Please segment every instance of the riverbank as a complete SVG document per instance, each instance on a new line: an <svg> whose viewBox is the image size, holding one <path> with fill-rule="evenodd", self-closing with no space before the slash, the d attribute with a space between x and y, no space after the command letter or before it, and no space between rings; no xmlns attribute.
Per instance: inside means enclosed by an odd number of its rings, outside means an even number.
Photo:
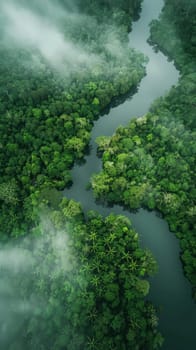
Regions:
<svg viewBox="0 0 196 350"><path fill-rule="evenodd" d="M144 211L139 211L138 216L131 215L132 222L136 221L137 231L141 233L142 239L149 236L149 244L153 237L149 233L150 229L156 235L157 241L157 246L153 246L153 252L158 260L163 274L155 283L155 290L152 283L153 298L161 304L164 310L161 322L161 329L166 339L164 349L184 349L189 344L190 349L194 348L195 336L193 331L193 327L195 316L194 304L191 299L191 291L189 283L185 280L179 258L179 248L175 249L174 246L175 239L169 231L166 224L164 233L167 244L162 243L163 236L159 235L159 226L156 226L156 233L153 229L153 224L148 226L148 230L145 230L145 225L144 216L140 215ZM134 32L134 25L132 34L135 39L130 42L138 43L140 50L144 46L144 53L150 55L150 60L147 66L147 75L141 83L137 94L129 101L111 111L109 115L95 123L92 133L92 142L91 140L92 151L90 156L86 158L86 164L82 167L76 166L73 170L72 174L75 181L75 185L70 191L66 191L66 195L70 198L74 198L82 203L84 210L92 208L105 215L111 211L117 213L121 211L120 207L115 205L111 208L104 208L100 205L94 203L90 193L84 189L89 177L93 173L101 170L101 163L96 158L96 148L93 140L98 136L103 135L110 136L119 125L127 125L130 120L130 115L137 116L141 116L146 113L150 105L148 98L149 92L153 95L151 102L157 97L163 95L167 89L164 90L164 86L167 75L167 67L174 67L173 63L169 63L163 55L154 53L146 42L148 36L143 38L138 31ZM137 127L135 131L135 138L129 142L130 136L126 128L119 127L116 138L115 135L111 138L111 143L106 141L106 152L103 159L104 163L104 171L107 176L101 178L99 182L94 182L100 192L104 193L107 201L109 192L111 195L111 201L114 201L114 194L118 198L123 195L123 188L118 186L126 186L126 178L124 182L119 174L115 178L115 172L122 171L122 177L126 177L126 170L127 165L132 166L131 159L124 164L126 157L122 156L121 163L117 168L114 159L119 148L121 147L119 153L127 153L130 146L131 152L144 146L143 145L142 122L144 121L143 128L147 127L145 118L140 119L130 123L130 130L134 124L139 128L140 122L141 134L137 136ZM170 139L172 134L168 127L173 121L172 113L168 114L164 115L164 121L163 124L160 118L154 120L152 115L152 130L148 130L148 137L149 151L153 142L153 122L158 126L162 124L163 130L158 130L156 137L157 142L161 141L163 136L159 133L165 131L167 138L171 143L171 152L176 140ZM135 195L142 196L141 190L147 191L148 196L154 193L149 191L149 187L144 188L138 183L138 193L134 192L133 204L136 205ZM146 152L140 154L138 150L138 154L135 154L134 159L142 165L142 159L145 160ZM173 75L169 73L171 80L167 79L170 83L170 87L177 82L178 73L172 82ZM178 138L179 131L183 132L184 128L180 126L181 122L173 134ZM135 168L135 181L137 186L137 181L141 182L140 178L137 179L137 167L133 166L133 172ZM179 294L179 290L181 290L181 296L176 303L172 304L175 296ZM149 209L155 208L152 198L149 198ZM147 157L145 164L150 169L151 162ZM149 73L153 76L152 89L150 79L148 80ZM159 65L162 60L167 64L164 68ZM185 319L183 316L186 312L191 316ZM160 249L165 246L165 256ZM148 4L144 1L144 8L148 9ZM168 269L173 273L169 278ZM157 78L160 77L159 72L162 75L159 83ZM178 333L183 334L181 339L178 337ZM165 260L171 261L169 267ZM162 167L163 170L167 173L167 168ZM122 211L122 213L129 215L128 212ZM148 237L145 243L148 247ZM142 19L138 27L142 26ZM124 144L119 145L121 139ZM110 190L113 185L113 194ZM154 151L156 155L156 147L154 146ZM175 250L177 256L173 256ZM188 146L189 138L187 140L187 148ZM119 183L115 186L116 180ZM160 285L163 288L161 293ZM158 105L156 113L158 115ZM184 309L181 305L186 305ZM147 26L145 22L145 31ZM175 130L175 121L173 127ZM172 255L174 260L170 259ZM165 200L171 199L166 197ZM131 143L128 147L127 143ZM170 161L174 161L173 157ZM131 196L131 192L127 197ZM125 135L123 135L125 129Z"/></svg>
<svg viewBox="0 0 196 350"><path fill-rule="evenodd" d="M1 47L2 84L5 88L0 91L1 134L0 155L1 164L0 199L2 214L0 220L1 241L5 241L0 248L1 279L0 290L0 347L4 349L76 349L115 349L140 348L158 349L162 342L162 337L157 329L156 309L145 298L149 291L149 283L146 278L155 272L156 264L150 252L139 247L139 239L128 220L122 216L109 215L106 219L94 213L83 213L78 203L61 198L61 192L71 181L69 170L76 160L81 160L86 152L93 123L114 97L123 95L138 84L145 72L145 59L143 55L134 51L127 45L128 33L134 13L139 9L140 0L129 3L123 0L108 8L108 3L96 4L91 8L92 1L86 1L81 10L89 14L73 13L66 15L67 9L61 13L57 28L52 19L50 28L62 39L71 41L74 48L73 62L64 61L60 72L48 63L39 53L39 49L34 51L33 62L30 50L9 46ZM40 23L42 4L36 9L27 3L23 15L29 14ZM58 40L54 42L50 35L49 46L52 51L52 43L58 52ZM80 46L89 55L77 55ZM86 57L88 64L74 64ZM43 24L43 37L47 31L44 17ZM66 35L61 36L59 32L61 24ZM59 9L56 1L55 14ZM49 44L45 38L44 47ZM61 55L56 58L61 63ZM48 15L44 7L44 15Z"/></svg>

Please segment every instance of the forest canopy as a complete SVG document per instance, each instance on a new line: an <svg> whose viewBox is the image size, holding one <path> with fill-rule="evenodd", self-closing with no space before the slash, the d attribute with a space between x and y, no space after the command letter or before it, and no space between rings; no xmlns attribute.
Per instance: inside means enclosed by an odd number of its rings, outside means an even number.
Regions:
<svg viewBox="0 0 196 350"><path fill-rule="evenodd" d="M1 280L0 288L1 296L1 301L4 305L3 323L5 331L0 340L1 347L10 350L28 349L32 350L36 348L43 349L73 350L112 349L158 349L162 343L162 338L157 329L158 320L155 309L151 303L144 299L148 294L150 285L146 278L155 273L157 266L152 254L147 250L142 250L139 246L138 234L134 231L128 219L122 216L110 215L104 219L97 213L92 211L88 213L88 219L84 219L80 205L72 200L59 200L56 209L51 209L44 204L40 205L38 225L34 227L30 235L23 240L19 239L13 243L8 243L0 253L0 259L2 267L0 274ZM2 294L2 283L7 291L6 296ZM5 256L9 257L8 261Z"/></svg>
<svg viewBox="0 0 196 350"><path fill-rule="evenodd" d="M127 127L119 127L111 138L98 138L98 151L102 153L103 171L93 176L91 183L95 197L111 203L120 203L132 210L138 209L142 206L151 210L155 209L162 213L169 224L170 229L175 232L180 241L181 251L181 257L186 275L192 284L194 296L196 298L196 254L195 219L196 213L195 208L195 163L196 147L195 140L196 134L195 125L195 107L196 103L195 92L196 77L195 72L195 56L194 39L196 6L194 2L180 1L166 1L165 6L159 20L154 20L151 24L151 36L150 41L156 49L160 49L167 53L179 68L181 75L178 85L172 88L168 94L154 102L149 113L142 117L131 121Z"/></svg>
<svg viewBox="0 0 196 350"><path fill-rule="evenodd" d="M161 347L163 339L158 330L158 311L148 300L150 285L149 279L157 270L157 265L150 251L140 248L139 237L126 217L112 214L104 218L96 212L83 213L79 203L62 197L62 191L72 184L71 169L76 162L81 163L89 150L90 134L95 120L109 108L119 97L123 99L133 94L144 75L147 58L128 46L128 36L132 23L139 15L142 1L138 0L77 0L33 1L15 0L0 1L0 209L0 306L3 311L0 316L0 347L10 350L32 349L49 350L129 350L155 350ZM142 117L131 121L126 127L119 127L112 137L101 137L97 140L99 153L103 161L103 171L93 176L91 183L95 197L111 204L119 203L134 211L142 206L150 210L157 210L166 218L170 228L180 240L182 261L185 273L195 289L196 252L195 237L195 125L194 116L195 98L194 94L195 82L195 5L193 1L166 1L160 19L152 22L150 41L156 50L160 49L173 59L181 74L180 83L165 96L154 102L149 113Z"/></svg>
<svg viewBox="0 0 196 350"><path fill-rule="evenodd" d="M146 60L142 54L136 52L128 47L128 26L114 20L107 20L100 15L101 9L100 5L91 8L89 2L54 2L48 1L27 3L23 1L0 2L1 13L0 70L0 201L1 208L0 229L2 240L11 235L17 236L26 231L33 223L32 211L36 203L36 195L44 188L54 188L60 190L71 184L70 169L76 160L82 159L88 148L90 133L93 123L115 97L133 92L139 82L145 73L145 64ZM123 1L113 7L109 6L107 1L102 4L106 10L111 12L112 16L105 16L110 18L121 13L123 23L131 22L130 13L138 13L139 6L135 6L137 2L129 3L130 12Z"/></svg>
<svg viewBox="0 0 196 350"><path fill-rule="evenodd" d="M31 1L11 1L6 2L0 1L0 88L0 204L1 208L0 225L0 278L0 304L2 312L0 316L0 346L9 350L34 349L62 350L125 349L158 349L164 340L157 329L158 325L157 310L146 300L150 287L147 278L156 272L157 266L151 253L139 247L138 235L125 217L111 215L105 218L91 211L85 219L80 204L62 197L62 190L72 183L70 170L75 161L81 161L88 150L90 134L94 121L116 97L133 94L145 72L146 57L128 47L128 34L132 20L138 16L141 1L81 1Z"/></svg>

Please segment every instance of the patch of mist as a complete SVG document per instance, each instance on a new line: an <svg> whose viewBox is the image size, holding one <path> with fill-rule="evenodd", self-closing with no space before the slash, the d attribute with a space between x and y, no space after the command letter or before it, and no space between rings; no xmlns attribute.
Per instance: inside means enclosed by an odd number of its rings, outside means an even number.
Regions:
<svg viewBox="0 0 196 350"><path fill-rule="evenodd" d="M5 3L1 4L1 10L4 16L4 30L5 40L11 42L15 47L28 48L31 50L37 50L42 57L49 63L57 69L62 70L67 65L73 68L80 65L91 65L96 61L96 57L85 52L81 47L66 39L65 37L55 23L55 18L59 17L59 11L55 10L54 9L49 1L47 1L47 8L49 8L49 13L53 11L54 15L54 20L49 17L43 16L28 6L21 6L21 4L10 1ZM64 11L65 19L67 15Z"/></svg>
<svg viewBox="0 0 196 350"><path fill-rule="evenodd" d="M24 271L27 269L31 266L33 262L29 255L28 251L24 249L16 247L9 247L2 250L1 251L2 247L0 247L0 270L6 269L7 271L11 271L15 273L22 272L20 271Z"/></svg>
<svg viewBox="0 0 196 350"><path fill-rule="evenodd" d="M13 344L16 340L20 345L23 340L25 326L32 317L35 320L37 313L42 314L48 306L54 282L61 280L63 283L68 273L70 278L77 270L77 266L76 257L74 257L71 249L72 243L66 230L61 231L55 229L51 221L46 215L42 215L40 221L38 230L40 236L34 236L0 246L0 349L9 349L10 344Z"/></svg>
<svg viewBox="0 0 196 350"><path fill-rule="evenodd" d="M87 69L95 74L98 71L105 75L111 76L118 73L120 67L130 65L129 62L130 49L128 52L128 45L122 39L118 26L99 22L95 17L80 12L77 6L77 0L72 1L48 0L27 2L23 0L10 0L6 1L0 0L1 43L6 47L17 52L18 49L28 53L27 55L21 54L17 60L17 64L22 64L25 69L37 70L44 72L48 64L64 77L68 77L72 73Z"/></svg>
<svg viewBox="0 0 196 350"><path fill-rule="evenodd" d="M112 31L108 32L105 38L105 48L109 54L110 54L114 57L122 58L124 56L124 52L123 47L118 38L116 32L115 34L114 30L110 30Z"/></svg>

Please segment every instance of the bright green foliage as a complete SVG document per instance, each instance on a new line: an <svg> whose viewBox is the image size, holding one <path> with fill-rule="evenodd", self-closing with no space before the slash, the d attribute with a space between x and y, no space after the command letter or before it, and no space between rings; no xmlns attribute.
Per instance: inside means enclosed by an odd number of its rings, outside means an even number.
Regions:
<svg viewBox="0 0 196 350"><path fill-rule="evenodd" d="M195 293L196 285L196 258L195 215L195 156L196 152L195 111L196 100L195 93L196 76L193 70L195 63L194 48L192 44L193 29L195 25L195 2L179 1L167 1L160 20L152 23L152 39L173 58L180 69L182 74L177 87L173 87L165 98L161 98L154 102L150 113L136 120L132 120L126 128L118 127L115 135L104 144L100 143L100 150L103 154L103 168L102 172L93 176L91 184L96 198L100 198L113 203L120 203L131 209L135 209L143 206L151 210L156 209L162 213L168 222L171 230L179 237L182 251L181 258L183 262L185 273L191 282ZM168 36L168 24L172 31ZM177 41L172 47L173 40ZM190 37L192 38L189 44Z"/></svg>
<svg viewBox="0 0 196 350"><path fill-rule="evenodd" d="M32 60L32 54L28 50L5 46L1 41L0 54L0 194L0 205L1 209L0 224L0 235L3 239L11 235L15 236L20 230L24 231L33 225L31 211L36 202L37 193L46 188L54 188L58 190L62 190L71 184L70 169L76 160L83 158L88 148L90 133L94 121L99 115L111 102L114 97L130 92L135 88L145 73L145 60L144 56L130 49L128 43L128 27L130 28L133 17L139 11L141 0L116 2L114 7L108 1L100 2L82 0L77 2L82 13L81 17L76 14L77 22L74 16L60 17L58 25L62 27L66 39L83 48L87 53L96 56L97 64L90 64L70 72L62 69L60 73L44 61L42 57L38 57L39 64ZM115 39L120 44L120 52L113 52L108 43ZM10 190L14 180L14 191Z"/></svg>
<svg viewBox="0 0 196 350"><path fill-rule="evenodd" d="M177 232L179 237L186 241L186 249L189 248L189 256L183 253L182 258L185 263L185 272L194 284L195 268L195 259L196 249L193 229L194 225L195 175L194 170L195 132L185 128L181 121L175 120L172 115L165 112L162 108L159 117L154 118L153 113L130 123L130 127L125 128L112 137L103 155L103 168L102 172L93 176L91 183L96 198L113 203L120 203L131 209L136 209L142 206L152 209L157 209L163 213L169 224L171 230ZM135 146L131 149L127 148L124 139L129 137L133 141L140 139L140 144ZM107 160L104 159L107 152Z"/></svg>
<svg viewBox="0 0 196 350"><path fill-rule="evenodd" d="M39 65L32 61L31 52L6 46L1 41L0 54L0 143L0 239L10 240L7 251L19 252L24 259L21 267L19 258L18 273L13 268L8 271L2 267L0 274L1 280L8 282L11 318L10 323L3 330L9 333L7 345L1 343L5 339L0 339L0 347L10 350L88 350L159 349L163 338L157 330L157 320L156 311L150 302L144 300L149 290L148 276L156 272L156 263L149 251L140 250L137 233L131 228L129 221L124 217L111 215L104 219L96 213L90 212L85 220L79 203L65 199L61 200L61 191L71 184L70 169L76 160L81 160L87 151L93 122L115 98L133 91L145 73L144 65L146 61L143 55L129 48L127 35L133 19L138 15L141 0L101 1L78 0L77 4L84 15L74 22L72 15L63 22L63 12L58 24L62 27L67 40L79 46L99 60L97 64L81 67L75 71L56 71L38 56ZM119 42L118 53L110 44L113 40ZM114 165L108 162L107 167L115 173ZM124 179L119 178L120 184L124 187ZM11 323L16 332L12 337ZM22 240L23 233L29 237Z"/></svg>
<svg viewBox="0 0 196 350"><path fill-rule="evenodd" d="M25 322L22 326L24 330L19 329L16 339L10 339L10 345L6 348L10 350L15 349L16 343L19 349L31 350L37 348L50 350L55 349L59 350L110 349L144 349L148 350L160 348L157 339L162 343L162 338L156 329L158 323L155 309L149 301L143 301L149 290L149 283L145 278L153 274L156 270L156 264L150 252L143 250L139 247L138 236L132 228L128 219L123 216L110 215L104 219L95 212L89 212L86 222L83 218L82 212L77 203L63 199L56 210L50 210L43 205L38 209L42 219L40 223L32 232L37 237L18 242L20 248L24 251L31 264L27 271L14 277L15 292L18 298L22 297L24 304L32 302L33 308L25 313ZM76 211L70 210L75 207Z"/></svg>

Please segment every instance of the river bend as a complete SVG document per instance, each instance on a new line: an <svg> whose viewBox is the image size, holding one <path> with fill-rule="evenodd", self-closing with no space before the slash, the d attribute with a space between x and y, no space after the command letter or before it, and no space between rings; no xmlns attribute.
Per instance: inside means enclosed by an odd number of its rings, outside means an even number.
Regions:
<svg viewBox="0 0 196 350"><path fill-rule="evenodd" d="M196 324L196 307L191 297L191 286L183 274L182 266L179 257L180 250L178 241L173 234L169 230L167 223L154 212L149 212L145 210L141 209L136 213L131 213L116 205L111 208L96 204L93 197L92 192L86 189L87 184L92 174L101 171L101 161L96 155L96 151L95 138L101 135L111 136L119 125L125 126L135 116L139 117L147 113L152 102L157 98L164 95L170 88L178 82L179 77L179 73L176 69L173 62L169 62L166 57L160 52L156 53L153 49L147 42L149 35L149 24L153 19L158 18L163 6L163 0L144 0L142 4L142 10L140 18L137 22L133 23L132 31L129 35L130 46L145 54L149 59L146 69L146 75L141 82L137 93L130 99L126 100L123 104L111 109L109 113L101 117L95 122L92 130L90 146L90 154L85 157L85 163L82 165L75 165L72 171L72 176L74 185L68 190L63 191L67 198L72 198L81 203L84 211L94 209L104 216L112 213L126 215L132 222L133 226L139 234L142 246L151 250L155 257L159 266L159 270L157 275L151 279L151 289L148 297L153 303L161 308L160 322L159 327L165 339L162 350L194 350L196 345L196 333L194 328Z"/></svg>

